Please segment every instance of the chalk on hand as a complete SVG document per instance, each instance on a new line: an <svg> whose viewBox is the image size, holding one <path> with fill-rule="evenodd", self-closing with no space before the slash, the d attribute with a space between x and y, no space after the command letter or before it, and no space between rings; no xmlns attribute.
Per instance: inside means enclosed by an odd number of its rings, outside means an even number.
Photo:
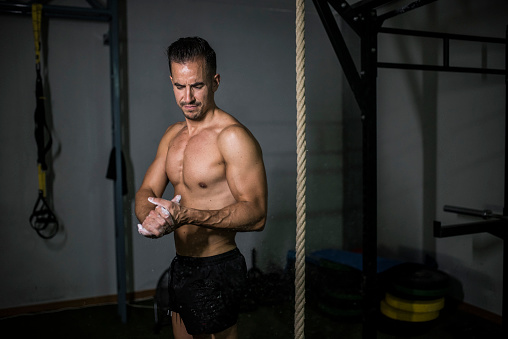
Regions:
<svg viewBox="0 0 508 339"><path fill-rule="evenodd" d="M171 201L175 203L179 204L181 200L181 195L176 195ZM154 197L149 197L148 200L151 203L162 207L162 205L156 202L155 203Z"/></svg>
<svg viewBox="0 0 508 339"><path fill-rule="evenodd" d="M155 202L153 197L149 197L148 200L151 203L160 207L163 214L163 217L166 218L170 217L170 213L169 212L165 207L160 204L156 202ZM176 195L171 201L177 204L181 201L181 195Z"/></svg>
<svg viewBox="0 0 508 339"><path fill-rule="evenodd" d="M161 208L162 213L165 215L162 215L166 218L170 216L170 214L168 210L162 206L160 206Z"/></svg>
<svg viewBox="0 0 508 339"><path fill-rule="evenodd" d="M144 236L152 236L153 234L148 231L140 224L138 224L138 233Z"/></svg>

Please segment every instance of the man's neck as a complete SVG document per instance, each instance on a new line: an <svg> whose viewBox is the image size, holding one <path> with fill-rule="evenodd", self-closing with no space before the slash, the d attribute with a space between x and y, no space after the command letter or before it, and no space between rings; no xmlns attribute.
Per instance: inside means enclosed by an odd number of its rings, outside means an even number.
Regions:
<svg viewBox="0 0 508 339"><path fill-rule="evenodd" d="M189 133L189 135L193 135L198 133L202 130L210 126L212 123L214 119L215 114L218 109L215 105L214 107L206 112L201 119L197 120L193 120L186 118L185 118L187 126Z"/></svg>

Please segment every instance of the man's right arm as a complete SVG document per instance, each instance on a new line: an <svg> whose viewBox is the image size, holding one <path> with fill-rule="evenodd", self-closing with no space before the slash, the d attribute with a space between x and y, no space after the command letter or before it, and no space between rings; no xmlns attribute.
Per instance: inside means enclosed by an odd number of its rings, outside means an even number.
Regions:
<svg viewBox="0 0 508 339"><path fill-rule="evenodd" d="M153 162L149 167L146 173L142 183L139 189L136 193L135 200L135 212L140 224L144 221L150 212L155 209L154 205L148 201L148 197L161 197L169 181L165 170L166 160L169 144L176 133L178 124L175 124L167 129L159 144L155 158Z"/></svg>

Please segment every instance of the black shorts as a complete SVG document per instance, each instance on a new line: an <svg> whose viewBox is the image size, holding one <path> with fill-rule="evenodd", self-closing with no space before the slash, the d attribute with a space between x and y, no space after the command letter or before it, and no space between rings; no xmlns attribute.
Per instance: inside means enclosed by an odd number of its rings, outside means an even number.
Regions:
<svg viewBox="0 0 508 339"><path fill-rule="evenodd" d="M237 248L231 251L211 257L187 257L178 255L174 258L170 268L169 288L170 306L171 310L180 314L188 333L192 335L218 333L236 324L238 317L240 303L244 296L246 284L246 263L244 257Z"/></svg>

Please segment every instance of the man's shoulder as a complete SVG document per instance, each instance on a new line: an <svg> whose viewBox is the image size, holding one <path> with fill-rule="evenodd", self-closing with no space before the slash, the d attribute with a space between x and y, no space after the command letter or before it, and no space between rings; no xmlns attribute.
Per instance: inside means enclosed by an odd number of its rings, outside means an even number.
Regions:
<svg viewBox="0 0 508 339"><path fill-rule="evenodd" d="M218 138L226 138L244 135L245 134L251 135L251 134L247 127L242 124L237 120L233 118L233 119L229 120L221 126Z"/></svg>
<svg viewBox="0 0 508 339"><path fill-rule="evenodd" d="M237 120L233 118L229 123L225 124L218 135L218 142L223 145L238 146L242 147L245 143L250 144L256 144L257 146L257 141L249 129L244 125Z"/></svg>
<svg viewBox="0 0 508 339"><path fill-rule="evenodd" d="M187 126L185 122L186 121L180 121L175 123L174 123L167 128L166 133L169 132L177 132L181 130L185 127Z"/></svg>
<svg viewBox="0 0 508 339"><path fill-rule="evenodd" d="M171 139L173 138L185 128L187 127L186 123L183 121L179 121L181 122L177 122L169 126L166 130L164 136L167 137Z"/></svg>
<svg viewBox="0 0 508 339"><path fill-rule="evenodd" d="M181 132L186 126L185 122L178 122L169 126L162 137L161 142L160 141L161 146L169 146L169 145Z"/></svg>

